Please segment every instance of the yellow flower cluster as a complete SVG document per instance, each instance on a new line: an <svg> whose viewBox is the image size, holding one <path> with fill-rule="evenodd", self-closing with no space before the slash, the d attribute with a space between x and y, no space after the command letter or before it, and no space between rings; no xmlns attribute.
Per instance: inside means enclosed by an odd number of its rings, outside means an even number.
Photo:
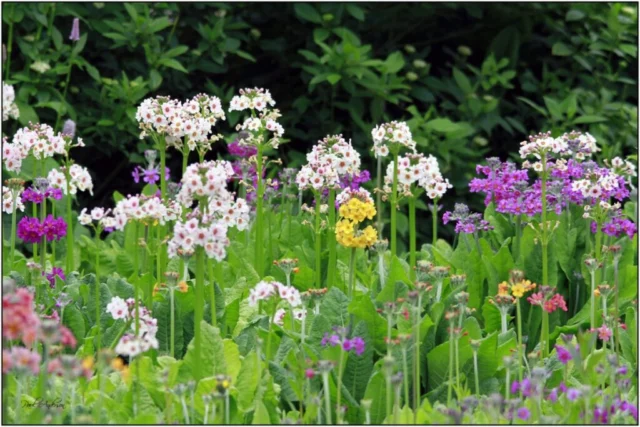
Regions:
<svg viewBox="0 0 640 427"><path fill-rule="evenodd" d="M346 203L340 206L339 213L341 217L348 219L357 223L359 223L367 219L372 219L376 215L376 211L375 206L371 203L363 202L357 198L352 198Z"/></svg>
<svg viewBox="0 0 640 427"><path fill-rule="evenodd" d="M336 225L336 239L338 243L345 247L358 248L366 248L373 245L378 240L377 232L371 225L361 230L358 229L357 225L366 219L373 219L376 213L375 206L371 203L365 203L355 197L341 206L339 212L342 218Z"/></svg>
<svg viewBox="0 0 640 427"><path fill-rule="evenodd" d="M503 282L498 285L498 296L507 296L511 293L514 297L519 298L523 297L525 293L535 289L536 284L528 280L522 280L510 285L506 282Z"/></svg>

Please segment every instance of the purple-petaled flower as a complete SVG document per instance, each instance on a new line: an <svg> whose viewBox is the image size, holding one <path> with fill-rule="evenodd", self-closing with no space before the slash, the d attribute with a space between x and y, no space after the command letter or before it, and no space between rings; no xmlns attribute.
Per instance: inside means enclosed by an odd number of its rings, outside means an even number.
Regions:
<svg viewBox="0 0 640 427"><path fill-rule="evenodd" d="M340 344L340 338L338 335L334 334L330 335L326 332L321 341L321 346L331 345L332 347L337 345Z"/></svg>
<svg viewBox="0 0 640 427"><path fill-rule="evenodd" d="M353 348L353 344L351 340L347 339L345 339L342 344L342 347L343 351L347 352L351 350Z"/></svg>
<svg viewBox="0 0 640 427"><path fill-rule="evenodd" d="M160 181L159 168L156 167L152 168L145 169L140 166L136 166L132 172L132 176L135 183L139 183L141 179L145 183L151 184L155 184ZM165 179L169 181L170 175L170 169L166 167L165 172Z"/></svg>
<svg viewBox="0 0 640 427"><path fill-rule="evenodd" d="M66 235L67 229L67 225L63 218L55 218L54 219L52 215L48 215L44 222L42 224L42 232L46 237L48 242L55 240L59 240Z"/></svg>
<svg viewBox="0 0 640 427"><path fill-rule="evenodd" d="M511 385L510 390L511 394L516 394L519 390L520 383L516 380L514 380Z"/></svg>
<svg viewBox="0 0 640 427"><path fill-rule="evenodd" d="M72 41L79 41L80 39L80 33L79 18L73 18L72 29L69 38Z"/></svg>
<svg viewBox="0 0 640 427"><path fill-rule="evenodd" d="M531 381L527 378L525 378L520 384L520 390L523 396L526 397L530 397L532 394L532 386Z"/></svg>
<svg viewBox="0 0 640 427"><path fill-rule="evenodd" d="M231 155L243 158L248 158L257 154L257 148L253 146L248 146L240 145L237 140L227 145L228 150Z"/></svg>
<svg viewBox="0 0 640 427"><path fill-rule="evenodd" d="M568 401L573 401L577 400L580 396L580 392L578 389L574 388L569 388L566 393Z"/></svg>
<svg viewBox="0 0 640 427"><path fill-rule="evenodd" d="M76 124L73 120L69 119L67 120L66 120L63 126L62 134L70 137L73 138L75 137L76 129Z"/></svg>
<svg viewBox="0 0 640 427"><path fill-rule="evenodd" d="M623 365L619 367L616 372L619 375L625 375L628 373L628 369L627 365Z"/></svg>
<svg viewBox="0 0 640 427"><path fill-rule="evenodd" d="M619 237L623 234L626 234L632 240L637 231L637 228L634 222L626 218L623 218L621 212L617 211L612 214L612 218L602 225L602 232L607 235L615 237ZM597 231L597 222L591 222L591 232L595 234Z"/></svg>
<svg viewBox="0 0 640 427"><path fill-rule="evenodd" d="M557 401L558 397L558 390L557 388L553 388L550 392L548 396L548 400L554 403Z"/></svg>
<svg viewBox="0 0 640 427"><path fill-rule="evenodd" d="M51 288L55 288L55 277L58 276L61 280L65 280L66 278L62 269L58 267L53 267L51 272L50 273L46 273L46 277L49 282ZM42 275L45 276L45 272L43 270Z"/></svg>
<svg viewBox="0 0 640 427"><path fill-rule="evenodd" d="M593 417L594 415L593 423L596 424L608 424L608 411L606 408L602 408L597 406L594 408Z"/></svg>
<svg viewBox="0 0 640 427"><path fill-rule="evenodd" d="M35 204L39 204L43 202L46 198L50 198L56 200L60 200L63 194L61 189L57 188L50 187L43 192L33 188L28 188L23 191L21 195L21 199L23 203L30 202Z"/></svg>
<svg viewBox="0 0 640 427"><path fill-rule="evenodd" d="M525 421L528 420L531 414L528 408L524 407L522 407L517 410L517 415L520 419Z"/></svg>
<svg viewBox="0 0 640 427"><path fill-rule="evenodd" d="M560 387L558 387L561 392L566 393L568 389L567 388L565 384L563 383L565 382L561 382L559 386Z"/></svg>
<svg viewBox="0 0 640 427"><path fill-rule="evenodd" d="M315 371L313 369L309 368L305 370L305 377L309 379L312 379L314 377L315 373Z"/></svg>
<svg viewBox="0 0 640 427"><path fill-rule="evenodd" d="M563 364L566 365L571 359L572 361L572 356L570 352L567 349L560 345L556 344L556 348L558 360Z"/></svg>
<svg viewBox="0 0 640 427"><path fill-rule="evenodd" d="M355 336L351 341L352 345L355 350L356 355L359 356L363 354L365 350L365 342L361 337Z"/></svg>
<svg viewBox="0 0 640 427"><path fill-rule="evenodd" d="M479 231L489 231L494 228L490 223L482 218L482 214L470 212L468 206L464 204L456 203L453 212L449 211L443 214L443 222L446 224L451 221L456 221L455 232L458 233L462 232L470 234Z"/></svg>
<svg viewBox="0 0 640 427"><path fill-rule="evenodd" d="M37 218L27 217L23 217L18 224L17 229L17 236L22 240L27 243L38 243L42 236L42 226Z"/></svg>

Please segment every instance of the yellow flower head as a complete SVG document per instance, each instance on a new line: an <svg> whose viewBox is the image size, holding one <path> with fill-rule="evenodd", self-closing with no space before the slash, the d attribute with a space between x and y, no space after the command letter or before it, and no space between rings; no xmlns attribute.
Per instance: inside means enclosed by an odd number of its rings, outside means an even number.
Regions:
<svg viewBox="0 0 640 427"><path fill-rule="evenodd" d="M498 285L498 295L501 296L508 296L509 294L509 285L505 282L503 282Z"/></svg>
<svg viewBox="0 0 640 427"><path fill-rule="evenodd" d="M184 281L182 281L178 283L178 288L179 292L186 293L188 290L188 286L186 282Z"/></svg>
<svg viewBox="0 0 640 427"><path fill-rule="evenodd" d="M94 361L92 357L90 356L83 359L82 364L83 369L88 370L92 370L94 365Z"/></svg>

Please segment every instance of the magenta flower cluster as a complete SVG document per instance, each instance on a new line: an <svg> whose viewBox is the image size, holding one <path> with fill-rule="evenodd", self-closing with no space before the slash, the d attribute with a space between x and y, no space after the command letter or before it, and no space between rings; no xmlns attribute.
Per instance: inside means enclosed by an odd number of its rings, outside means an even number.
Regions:
<svg viewBox="0 0 640 427"><path fill-rule="evenodd" d="M56 200L60 200L63 194L61 189L50 187L44 191L40 191L34 188L28 188L23 191L21 195L21 199L23 203L30 202L37 204L42 203L45 199L50 198Z"/></svg>
<svg viewBox="0 0 640 427"><path fill-rule="evenodd" d="M236 156L242 158L248 158L257 154L257 148L253 146L246 146L240 145L237 140L227 145L228 150L231 155Z"/></svg>
<svg viewBox="0 0 640 427"><path fill-rule="evenodd" d="M51 288L55 288L55 280L56 276L60 278L62 280L66 280L65 274L64 273L62 269L58 267L53 267L51 272L49 273L42 272L42 275L47 277L46 278L49 282Z"/></svg>
<svg viewBox="0 0 640 427"><path fill-rule="evenodd" d="M38 218L26 217L22 218L18 224L17 231L17 236L24 241L28 243L39 243L42 237L45 236L48 241L59 240L66 235L67 229L67 223L61 218L55 218L51 215L48 215L42 223Z"/></svg>
<svg viewBox="0 0 640 427"><path fill-rule="evenodd" d="M636 233L637 229L636 224L632 221L623 217L616 215L602 225L602 232L610 236L616 237L620 237L623 233L632 239ZM592 222L590 227L593 234L597 233L597 222Z"/></svg>
<svg viewBox="0 0 640 427"><path fill-rule="evenodd" d="M325 333L325 334L321 341L321 345L325 346L329 345L333 347L340 345L345 352L354 351L357 356L363 355L365 348L365 343L362 338L357 336L350 339L344 338L337 334L331 334Z"/></svg>
<svg viewBox="0 0 640 427"><path fill-rule="evenodd" d="M464 204L456 203L453 211L448 211L443 214L443 223L446 224L451 221L456 221L455 232L458 233L466 233L471 234L477 231L491 231L494 227L487 221L482 219L482 214L470 212L468 206Z"/></svg>

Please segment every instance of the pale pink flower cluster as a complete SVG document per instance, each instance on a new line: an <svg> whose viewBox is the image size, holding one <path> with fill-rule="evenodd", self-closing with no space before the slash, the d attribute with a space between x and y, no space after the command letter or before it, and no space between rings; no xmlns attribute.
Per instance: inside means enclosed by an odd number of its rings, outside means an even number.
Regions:
<svg viewBox="0 0 640 427"><path fill-rule="evenodd" d="M618 175L610 171L606 174L600 173L600 170L596 170L590 175L589 179L583 179L577 180L572 183L572 191L580 191L583 197L587 198L588 197L595 199L599 198L604 192L609 193L620 187L619 184Z"/></svg>
<svg viewBox="0 0 640 427"><path fill-rule="evenodd" d="M174 221L180 217L182 213L182 208L180 204L175 201L170 201L164 202L157 196L151 196L137 195L133 196L129 195L128 197L119 201L113 211L114 224L113 225L115 229L122 230L128 221L142 221L157 222L164 225L169 221Z"/></svg>
<svg viewBox="0 0 640 427"><path fill-rule="evenodd" d="M15 102L15 95L14 86L3 83L2 90L2 121L6 121L10 118L15 120L19 118L19 110Z"/></svg>
<svg viewBox="0 0 640 427"><path fill-rule="evenodd" d="M254 306L258 305L259 301L269 300L272 297L277 296L288 304L294 308L300 306L302 303L300 293L294 286L288 286L276 281L260 281L254 288L250 290L249 299L249 306Z"/></svg>
<svg viewBox="0 0 640 427"><path fill-rule="evenodd" d="M69 170L69 174L71 179L69 185L69 190L71 194L76 194L78 190L83 191L88 191L93 196L93 183L91 177L87 168L76 164L72 164ZM52 169L48 174L47 179L52 187L61 189L64 194L67 195L67 183L64 171L66 167L62 166L58 169Z"/></svg>
<svg viewBox="0 0 640 427"><path fill-rule="evenodd" d="M287 313L286 309L280 308L276 312L273 318L273 323L279 326L284 326L284 320ZM295 320L301 321L306 317L307 313L307 309L293 309L292 313Z"/></svg>
<svg viewBox="0 0 640 427"><path fill-rule="evenodd" d="M369 191L363 188L355 190L349 187L347 187L336 196L336 203L339 207L346 203L353 198L357 198L361 201L365 203L369 203L373 204L374 202Z"/></svg>
<svg viewBox="0 0 640 427"><path fill-rule="evenodd" d="M372 136L374 143L373 150L376 158L379 157L386 157L389 153L392 145L398 145L407 148L413 153L415 153L416 144L413 140L411 132L408 126L405 122L400 122L392 121L375 127L372 131Z"/></svg>
<svg viewBox="0 0 640 427"><path fill-rule="evenodd" d="M340 135L326 136L325 138L317 143L307 155L307 159L308 163L301 168L296 177L296 182L301 190L310 189L318 191L327 188L337 188L341 179L347 177L359 174L361 161L359 153L353 147L350 142L348 142Z"/></svg>
<svg viewBox="0 0 640 427"><path fill-rule="evenodd" d="M25 374L30 373L34 375L39 374L41 358L38 352L30 350L24 347L16 346L2 352L2 371L4 375L10 372L14 372L18 374Z"/></svg>
<svg viewBox="0 0 640 427"><path fill-rule="evenodd" d="M103 208L97 207L93 208L89 214L87 212L87 208L83 208L78 218L78 222L82 225L86 226L91 224L95 222L103 229L112 229L116 228L116 220L114 216L110 215L111 211L110 209L106 210Z"/></svg>
<svg viewBox="0 0 640 427"><path fill-rule="evenodd" d="M398 161L398 193L411 194L412 190L412 185L416 184L423 188L430 199L441 198L452 185L441 174L437 160L434 156L430 155L427 157L420 153L403 156L399 156ZM390 163L387 167L383 188L386 193L391 193L393 180L394 164Z"/></svg>
<svg viewBox="0 0 640 427"><path fill-rule="evenodd" d="M150 133L167 136L167 145L182 149L183 137L190 151L197 149L198 144L208 146L219 139L219 135L211 135L212 129L219 120L225 120L225 115L219 98L204 94L199 94L183 103L178 100L162 96L145 99L137 109L136 118L142 131L140 137L143 138Z"/></svg>
<svg viewBox="0 0 640 427"><path fill-rule="evenodd" d="M197 218L191 218L183 223L179 221L175 223L173 236L168 243L168 255L172 258L182 255L188 256L192 255L197 246L203 247L208 257L221 262L226 256L226 247L231 243L227 237L227 226L222 223L215 221L209 222L201 221Z"/></svg>
<svg viewBox="0 0 640 427"><path fill-rule="evenodd" d="M206 161L202 163L195 163L188 166L181 180L181 187L176 199L185 207L189 207L193 204L194 199L207 198L215 198L224 193L227 193L227 183L234 175L233 167L229 161Z"/></svg>
<svg viewBox="0 0 640 427"><path fill-rule="evenodd" d="M132 357L145 352L152 348L157 349L159 344L155 334L158 332L157 319L153 318L147 308L139 304L138 308L139 326L139 332L138 336L135 335L136 323L135 299L131 298L125 300L115 295L106 307L107 312L111 314L112 318L116 320L121 319L131 323L131 328L132 332L123 336L118 343L114 351L121 355Z"/></svg>
<svg viewBox="0 0 640 427"><path fill-rule="evenodd" d="M25 207L21 199L20 195L22 192L22 190L17 191L17 194L14 195L13 192L9 187L2 186L2 209L5 213L9 214L13 213L13 206L14 196L16 198L15 202L16 210L23 211Z"/></svg>
<svg viewBox="0 0 640 427"><path fill-rule="evenodd" d="M231 101L229 111L238 111L251 110L252 115L236 126L236 130L239 132L238 143L243 146L253 146L270 145L276 150L284 133L284 128L279 124L277 120L280 116L278 110L272 110L268 109L276 104L269 91L261 88L246 88L239 91L240 94L233 97ZM269 133L273 134L269 139Z"/></svg>

